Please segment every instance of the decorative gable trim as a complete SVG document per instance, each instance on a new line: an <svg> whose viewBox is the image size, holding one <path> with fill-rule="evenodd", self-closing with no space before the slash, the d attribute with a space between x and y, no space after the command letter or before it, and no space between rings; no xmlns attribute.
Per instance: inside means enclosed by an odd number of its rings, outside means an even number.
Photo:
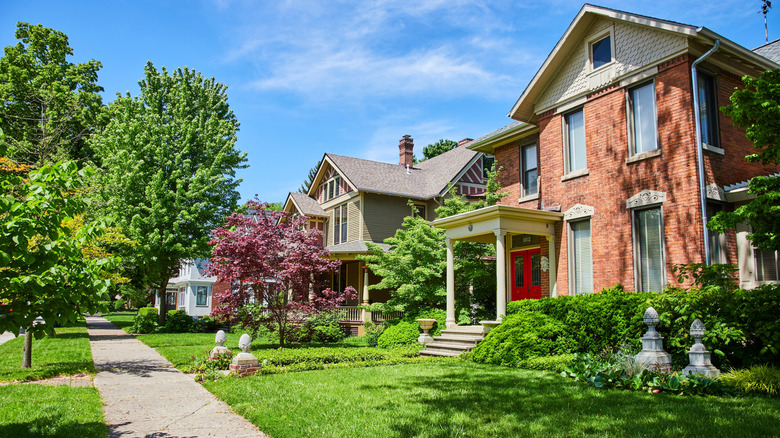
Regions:
<svg viewBox="0 0 780 438"><path fill-rule="evenodd" d="M644 190L629 198L626 202L626 208L630 209L640 207L660 204L666 201L666 192L655 191L651 190Z"/></svg>
<svg viewBox="0 0 780 438"><path fill-rule="evenodd" d="M569 221L585 218L593 216L595 209L591 206L579 204L575 204L574 206L567 210L564 214L564 220Z"/></svg>

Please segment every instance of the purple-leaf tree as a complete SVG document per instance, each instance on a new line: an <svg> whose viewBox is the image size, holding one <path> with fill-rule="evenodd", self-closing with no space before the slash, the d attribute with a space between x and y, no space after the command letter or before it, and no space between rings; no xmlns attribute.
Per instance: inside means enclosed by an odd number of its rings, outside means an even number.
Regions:
<svg viewBox="0 0 780 438"><path fill-rule="evenodd" d="M211 315L238 321L251 330L262 325L278 333L282 347L292 325L318 312L331 309L344 302L348 298L345 294L322 288L325 282L340 265L339 261L329 259L329 252L318 243L319 231L306 228L308 219L302 216L294 217L286 212L269 211L266 204L256 200L246 203L248 214L234 213L228 216L223 226L213 230L211 262L207 273L233 285L227 291L215 293L216 305Z"/></svg>

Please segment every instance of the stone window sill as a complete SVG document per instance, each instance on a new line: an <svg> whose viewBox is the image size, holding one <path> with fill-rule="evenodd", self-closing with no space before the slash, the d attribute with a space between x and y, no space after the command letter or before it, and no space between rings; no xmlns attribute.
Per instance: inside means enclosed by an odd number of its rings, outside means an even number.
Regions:
<svg viewBox="0 0 780 438"><path fill-rule="evenodd" d="M529 195L524 196L519 198L518 203L523 203L529 201L535 200L539 198L539 196L538 191L537 193Z"/></svg>
<svg viewBox="0 0 780 438"><path fill-rule="evenodd" d="M628 164L634 163L640 161L651 158L658 157L662 155L661 149L657 149L652 151L642 153L626 158L625 163Z"/></svg>
<svg viewBox="0 0 780 438"><path fill-rule="evenodd" d="M589 175L589 171L586 167L586 169L584 169L569 173L561 177L561 182L565 181L588 175Z"/></svg>
<svg viewBox="0 0 780 438"><path fill-rule="evenodd" d="M702 144L703 151L704 150L709 151L717 154L724 155L725 155L725 150L719 147L709 145L705 143L706 144Z"/></svg>

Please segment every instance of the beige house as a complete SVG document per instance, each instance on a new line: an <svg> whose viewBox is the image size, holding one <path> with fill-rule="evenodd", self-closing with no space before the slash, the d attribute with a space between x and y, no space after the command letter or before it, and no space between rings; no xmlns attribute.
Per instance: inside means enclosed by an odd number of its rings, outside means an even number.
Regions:
<svg viewBox="0 0 780 438"><path fill-rule="evenodd" d="M413 139L405 135L399 142L399 164L393 164L331 154L324 154L308 193L290 193L283 207L285 211L309 217L309 227L323 232L323 245L329 250L331 258L343 261L340 270L332 278L332 288L340 291L351 285L359 294L360 298L347 304L348 322L357 327L365 321L378 320L380 316L359 309L356 305L386 302L390 292L381 290L369 290L368 285L379 283L379 278L369 271L356 257L368 253L367 242L371 242L386 248L383 240L394 235L405 217L415 214L429 220L436 219L435 210L442 202L452 186L460 194L470 199L477 199L485 196L486 168L493 163L481 153L465 147L471 140L462 141L453 150L417 164L413 162Z"/></svg>

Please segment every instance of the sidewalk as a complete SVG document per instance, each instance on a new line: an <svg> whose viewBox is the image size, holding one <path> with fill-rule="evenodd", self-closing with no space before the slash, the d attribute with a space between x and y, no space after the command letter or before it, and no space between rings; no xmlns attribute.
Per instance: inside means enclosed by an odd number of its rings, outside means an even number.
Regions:
<svg viewBox="0 0 780 438"><path fill-rule="evenodd" d="M109 429L109 437L266 437L257 428L242 417L232 412L229 406L215 397L190 377L185 375L154 350L101 317L86 317L93 358L98 372L94 380L104 402L105 419Z"/></svg>
<svg viewBox="0 0 780 438"><path fill-rule="evenodd" d="M2 344L15 338L14 334L11 332L6 331L1 334L0 335L0 344Z"/></svg>

